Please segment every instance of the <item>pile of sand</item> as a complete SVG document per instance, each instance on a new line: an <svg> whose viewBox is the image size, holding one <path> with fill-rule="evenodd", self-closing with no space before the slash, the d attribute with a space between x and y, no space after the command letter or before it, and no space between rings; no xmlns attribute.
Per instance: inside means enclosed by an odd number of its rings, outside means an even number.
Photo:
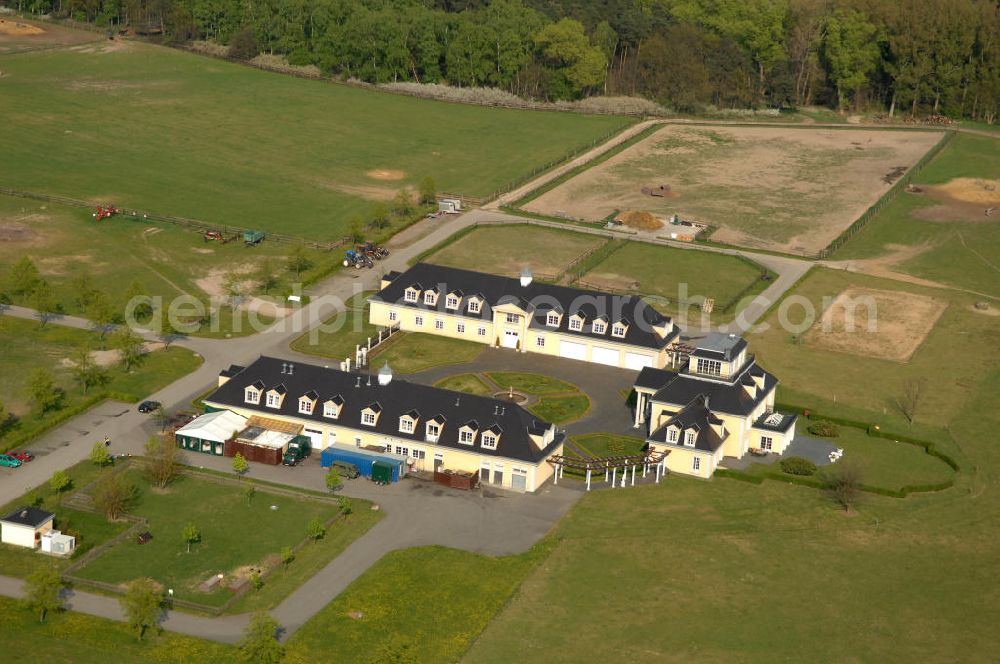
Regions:
<svg viewBox="0 0 1000 664"><path fill-rule="evenodd" d="M369 178L380 180L389 180L391 181L404 179L406 175L405 172L398 170L380 169L368 170L366 174Z"/></svg>
<svg viewBox="0 0 1000 664"><path fill-rule="evenodd" d="M44 34L45 30L37 26L23 23L8 21L0 18L0 34L16 36L27 36Z"/></svg>
<svg viewBox="0 0 1000 664"><path fill-rule="evenodd" d="M956 178L944 184L922 187L931 194L938 194L942 197L947 197L962 202L986 205L1000 205L1000 180L991 180L976 178Z"/></svg>
<svg viewBox="0 0 1000 664"><path fill-rule="evenodd" d="M644 211L627 211L617 215L616 220L622 224L629 227L641 230L657 230L664 227L664 223L651 213Z"/></svg>

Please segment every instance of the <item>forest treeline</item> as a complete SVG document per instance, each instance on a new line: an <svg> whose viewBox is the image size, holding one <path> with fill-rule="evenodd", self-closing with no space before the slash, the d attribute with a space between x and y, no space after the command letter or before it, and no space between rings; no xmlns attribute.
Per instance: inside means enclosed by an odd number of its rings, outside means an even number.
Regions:
<svg viewBox="0 0 1000 664"><path fill-rule="evenodd" d="M234 57L248 58L260 53L284 54L293 65L315 64L325 72L377 83L405 81L498 88L523 97L545 100L574 99L600 94L642 96L684 112L707 108L783 108L823 104L835 109L919 115L938 114L995 122L1000 101L1000 2L987 0L0 0L25 12L46 13L109 26L123 25L178 41L205 39L229 46Z"/></svg>

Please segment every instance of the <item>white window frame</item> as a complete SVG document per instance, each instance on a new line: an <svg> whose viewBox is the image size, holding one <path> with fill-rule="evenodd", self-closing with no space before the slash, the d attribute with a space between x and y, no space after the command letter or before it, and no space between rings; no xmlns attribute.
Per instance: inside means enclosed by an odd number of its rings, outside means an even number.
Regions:
<svg viewBox="0 0 1000 664"><path fill-rule="evenodd" d="M693 431L685 431L684 442L684 446L689 447L694 447L696 439L696 433Z"/></svg>
<svg viewBox="0 0 1000 664"><path fill-rule="evenodd" d="M578 317L574 317L570 319L569 326L570 331L582 331L583 323L582 319Z"/></svg>
<svg viewBox="0 0 1000 664"><path fill-rule="evenodd" d="M328 418L337 419L339 416L339 407L334 403L330 402L326 402L324 405L324 409L323 416Z"/></svg>
<svg viewBox="0 0 1000 664"><path fill-rule="evenodd" d="M453 310L458 308L459 304L459 299L455 296L449 294L446 298L446 308Z"/></svg>
<svg viewBox="0 0 1000 664"><path fill-rule="evenodd" d="M470 299L468 306L468 311L471 313L481 313L481 304L480 300L473 298L475 299Z"/></svg>
<svg viewBox="0 0 1000 664"><path fill-rule="evenodd" d="M603 321L595 321L592 325L592 329L593 333L598 334L604 334L606 331L606 323Z"/></svg>
<svg viewBox="0 0 1000 664"><path fill-rule="evenodd" d="M536 346L539 347L545 347L545 337L541 335L537 335L539 336L536 336Z"/></svg>
<svg viewBox="0 0 1000 664"><path fill-rule="evenodd" d="M425 435L427 439L435 442L440 439L441 427L438 423L434 422L428 422L425 431Z"/></svg>
<svg viewBox="0 0 1000 664"><path fill-rule="evenodd" d="M436 304L437 297L437 293L429 290L424 293L424 304L432 306Z"/></svg>
<svg viewBox="0 0 1000 664"><path fill-rule="evenodd" d="M692 456L692 471L696 472L700 472L700 462L701 460L699 456Z"/></svg>
<svg viewBox="0 0 1000 664"><path fill-rule="evenodd" d="M422 327L423 325L423 320L424 322L423 316L417 315L414 319L414 325L418 327Z"/></svg>
<svg viewBox="0 0 1000 664"><path fill-rule="evenodd" d="M456 331L461 334L465 334L466 327L464 323L457 323L456 326Z"/></svg>
<svg viewBox="0 0 1000 664"><path fill-rule="evenodd" d="M245 403L250 403L256 405L260 403L260 397L261 393L254 388L250 387L245 389Z"/></svg>
<svg viewBox="0 0 1000 664"><path fill-rule="evenodd" d="M391 321L396 321L398 317L397 312L395 311L389 311L388 315L388 319Z"/></svg>
<svg viewBox="0 0 1000 664"><path fill-rule="evenodd" d="M367 410L362 412L362 424L369 426L375 426L377 420L377 416L374 412Z"/></svg>
<svg viewBox="0 0 1000 664"><path fill-rule="evenodd" d="M397 445L395 448L395 454L403 456L409 457L409 448L407 447Z"/></svg>
<svg viewBox="0 0 1000 664"><path fill-rule="evenodd" d="M481 437L481 445L484 449L488 449L495 450L497 447L497 436L492 433L484 433Z"/></svg>
<svg viewBox="0 0 1000 664"><path fill-rule="evenodd" d="M515 313L505 313L505 320L507 324L518 324L520 321L520 316Z"/></svg>
<svg viewBox="0 0 1000 664"><path fill-rule="evenodd" d="M678 430L673 428L669 428L667 432L667 442L676 443L678 439Z"/></svg>
<svg viewBox="0 0 1000 664"><path fill-rule="evenodd" d="M302 397L299 401L299 413L302 414L311 415L313 412L314 405L312 401L307 398Z"/></svg>
<svg viewBox="0 0 1000 664"><path fill-rule="evenodd" d="M399 424L399 430L404 433L414 433L414 422L412 419L405 417L401 417Z"/></svg>
<svg viewBox="0 0 1000 664"><path fill-rule="evenodd" d="M465 444L473 445L475 438L476 433L468 429L461 429L459 433L459 442Z"/></svg>
<svg viewBox="0 0 1000 664"><path fill-rule="evenodd" d="M439 318L435 319L435 329L438 330L444 330L445 324L443 319Z"/></svg>
<svg viewBox="0 0 1000 664"><path fill-rule="evenodd" d="M770 452L773 448L773 437L769 436L761 436L760 441L760 448Z"/></svg>
<svg viewBox="0 0 1000 664"><path fill-rule="evenodd" d="M281 395L273 392L268 392L266 402L266 406L270 408L280 408L282 399L281 400Z"/></svg>
<svg viewBox="0 0 1000 664"><path fill-rule="evenodd" d="M416 303L419 298L419 292L414 289L407 289L404 293L404 300L407 302Z"/></svg>
<svg viewBox="0 0 1000 664"><path fill-rule="evenodd" d="M558 327L560 320L560 315L555 312L549 312L546 317L546 325L554 327Z"/></svg>
<svg viewBox="0 0 1000 664"><path fill-rule="evenodd" d="M712 376L721 376L722 362L718 360L714 360L705 358L696 358L696 372L700 374Z"/></svg>
<svg viewBox="0 0 1000 664"><path fill-rule="evenodd" d="M612 336L616 337L621 338L625 336L627 330L626 326L620 323L617 323L612 326Z"/></svg>
<svg viewBox="0 0 1000 664"><path fill-rule="evenodd" d="M487 332L486 327L482 326L480 326L477 331L477 335L481 337L483 337L487 336Z"/></svg>

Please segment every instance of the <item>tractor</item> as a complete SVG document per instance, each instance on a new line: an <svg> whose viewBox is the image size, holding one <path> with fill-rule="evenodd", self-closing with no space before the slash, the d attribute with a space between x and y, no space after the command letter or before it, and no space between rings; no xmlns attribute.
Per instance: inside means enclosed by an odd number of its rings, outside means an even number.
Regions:
<svg viewBox="0 0 1000 664"><path fill-rule="evenodd" d="M367 242L363 244L357 245L356 251L360 252L374 260L381 260L389 255L389 250L383 246L379 246L372 242Z"/></svg>
<svg viewBox="0 0 1000 664"><path fill-rule="evenodd" d="M106 218L109 218L120 213L119 209L112 205L97 205L96 211L93 215L96 221L100 221Z"/></svg>
<svg viewBox="0 0 1000 664"><path fill-rule="evenodd" d="M351 249L345 253L343 264L346 268L352 266L358 269L375 267L373 260L362 251Z"/></svg>
<svg viewBox="0 0 1000 664"><path fill-rule="evenodd" d="M224 239L223 235L220 231L214 230L210 230L205 232L203 238L205 242L214 241L223 241Z"/></svg>

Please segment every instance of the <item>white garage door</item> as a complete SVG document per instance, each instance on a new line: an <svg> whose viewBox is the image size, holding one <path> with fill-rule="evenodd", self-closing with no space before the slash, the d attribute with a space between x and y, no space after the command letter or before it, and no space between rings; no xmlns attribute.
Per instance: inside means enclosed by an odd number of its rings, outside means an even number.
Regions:
<svg viewBox="0 0 1000 664"><path fill-rule="evenodd" d="M311 445L313 449L322 448L323 432L320 430L305 428L302 433L311 439Z"/></svg>
<svg viewBox="0 0 1000 664"><path fill-rule="evenodd" d="M606 347L594 346L592 349L592 361L594 362L617 367L620 366L620 353L618 350Z"/></svg>
<svg viewBox="0 0 1000 664"><path fill-rule="evenodd" d="M560 357L582 360L586 360L586 346L581 343L570 342L563 340L560 343Z"/></svg>
<svg viewBox="0 0 1000 664"><path fill-rule="evenodd" d="M625 368L636 370L641 370L642 368L652 366L653 362L652 356L643 354L626 352L625 357Z"/></svg>
<svg viewBox="0 0 1000 664"><path fill-rule="evenodd" d="M502 341L502 346L506 348L518 348L519 334L517 331L504 331L501 341Z"/></svg>

